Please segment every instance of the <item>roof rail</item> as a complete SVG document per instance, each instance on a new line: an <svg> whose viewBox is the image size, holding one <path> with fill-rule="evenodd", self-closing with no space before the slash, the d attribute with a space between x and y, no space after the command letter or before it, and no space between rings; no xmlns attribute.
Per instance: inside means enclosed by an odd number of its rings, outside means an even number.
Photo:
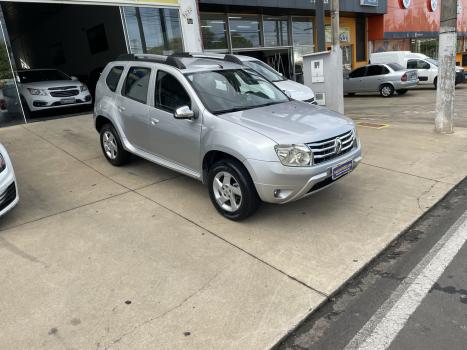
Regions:
<svg viewBox="0 0 467 350"><path fill-rule="evenodd" d="M118 56L117 59L119 61L142 61L149 62L162 63L170 65L179 69L185 69L186 67L180 59L176 55L167 56L151 54L135 54L131 53L129 54L123 54Z"/></svg>
<svg viewBox="0 0 467 350"><path fill-rule="evenodd" d="M243 63L239 58L234 55L230 54L226 54L224 58L224 60L230 62L235 63L241 65L243 65Z"/></svg>

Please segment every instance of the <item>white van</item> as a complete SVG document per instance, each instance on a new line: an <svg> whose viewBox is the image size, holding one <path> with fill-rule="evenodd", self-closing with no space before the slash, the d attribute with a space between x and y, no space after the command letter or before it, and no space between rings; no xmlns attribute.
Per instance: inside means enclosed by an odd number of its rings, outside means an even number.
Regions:
<svg viewBox="0 0 467 350"><path fill-rule="evenodd" d="M432 85L437 86L438 66L438 61L431 58L423 54L417 53L413 53L409 51L389 51L370 54L370 61L372 64L379 63L397 63L408 69L417 69L419 80L419 85ZM457 84L465 81L464 73L464 69L460 67L456 67L456 84Z"/></svg>

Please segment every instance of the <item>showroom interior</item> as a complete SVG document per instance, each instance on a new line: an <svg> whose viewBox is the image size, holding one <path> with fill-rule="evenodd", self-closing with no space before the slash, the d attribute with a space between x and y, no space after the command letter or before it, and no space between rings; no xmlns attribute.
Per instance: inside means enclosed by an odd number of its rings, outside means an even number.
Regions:
<svg viewBox="0 0 467 350"><path fill-rule="evenodd" d="M0 51L0 126L4 126L62 116L92 112L92 104L77 99L69 98L62 100L71 103L62 105L55 103L54 108L45 108L41 110L31 110L27 86L27 82L20 73L26 70L60 70L71 79L68 85L78 85L78 81L89 89L89 94L93 97L95 85L102 70L108 62L125 53L145 53L168 54L184 51L181 24L181 18L178 6L119 6L91 4L18 2L1 2L0 17L2 27Z"/></svg>

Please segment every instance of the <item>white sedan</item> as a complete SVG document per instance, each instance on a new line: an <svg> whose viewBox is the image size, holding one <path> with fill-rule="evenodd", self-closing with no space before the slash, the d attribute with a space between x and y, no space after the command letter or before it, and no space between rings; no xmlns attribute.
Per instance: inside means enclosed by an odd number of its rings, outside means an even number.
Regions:
<svg viewBox="0 0 467 350"><path fill-rule="evenodd" d="M0 143L0 217L2 216L14 207L18 203L19 199L18 191L16 183L16 179L12 164L8 154L4 146Z"/></svg>

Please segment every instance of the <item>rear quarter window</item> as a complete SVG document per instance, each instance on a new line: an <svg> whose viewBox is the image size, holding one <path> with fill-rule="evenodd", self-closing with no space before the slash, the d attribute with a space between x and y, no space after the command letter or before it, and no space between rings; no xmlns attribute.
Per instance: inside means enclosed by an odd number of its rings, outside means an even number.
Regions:
<svg viewBox="0 0 467 350"><path fill-rule="evenodd" d="M120 79L123 72L124 68L123 66L114 66L109 72L106 78L106 84L111 91L115 92L117 88Z"/></svg>

